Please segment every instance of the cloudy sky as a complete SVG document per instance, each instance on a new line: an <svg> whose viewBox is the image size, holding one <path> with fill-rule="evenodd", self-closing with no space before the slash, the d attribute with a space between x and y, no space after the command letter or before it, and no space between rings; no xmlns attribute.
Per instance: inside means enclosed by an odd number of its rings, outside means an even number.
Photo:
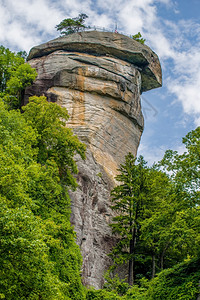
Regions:
<svg viewBox="0 0 200 300"><path fill-rule="evenodd" d="M166 149L175 149L183 152L181 140L186 133L200 125L200 9L200 0L194 0L100 0L0 0L0 45L8 47L13 51L26 50L27 52L35 45L45 42L58 36L55 26L64 18L75 17L82 12L88 14L87 25L99 26L114 30L116 22L119 31L128 34L134 34L140 31L146 40L146 44L152 48L159 56L163 72L163 87L142 94L143 111L145 119L145 127L139 151L149 162L158 161L163 155Z"/></svg>

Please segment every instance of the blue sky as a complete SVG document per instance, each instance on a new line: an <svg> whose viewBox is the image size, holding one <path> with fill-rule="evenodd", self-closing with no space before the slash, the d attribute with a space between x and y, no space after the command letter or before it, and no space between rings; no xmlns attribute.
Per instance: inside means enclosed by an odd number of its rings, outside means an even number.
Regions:
<svg viewBox="0 0 200 300"><path fill-rule="evenodd" d="M75 17L81 12L86 13L89 17L86 24L105 27L113 31L117 21L119 31L129 34L134 34L140 31L146 40L146 44L152 48L159 56L163 72L163 87L142 94L142 101L145 120L145 127L138 154L142 154L149 163L160 160L167 149L173 149L181 152L184 150L181 141L183 136L200 125L200 12L200 0L194 0L123 0L62 0L58 1L52 0L0 0L0 43L13 51L24 50L29 51L31 47L47 41L58 36L55 27L63 18Z"/></svg>

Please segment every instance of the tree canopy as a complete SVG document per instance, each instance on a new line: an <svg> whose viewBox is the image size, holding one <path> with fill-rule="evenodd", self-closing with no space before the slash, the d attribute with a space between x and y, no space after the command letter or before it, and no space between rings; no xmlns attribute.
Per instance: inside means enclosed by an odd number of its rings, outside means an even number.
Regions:
<svg viewBox="0 0 200 300"><path fill-rule="evenodd" d="M190 132L182 139L187 151L181 155L168 149L163 159L157 166L147 167L142 157L137 160L129 153L125 158L125 163L120 166L119 174L116 178L119 183L113 190L111 194L112 198L112 208L116 214L111 225L113 231L118 239L118 242L112 251L111 255L114 264L110 270L117 266L128 262L129 267L127 267L128 283L132 285L135 279L136 283L142 277L150 278L150 272L153 279L156 273L182 262L188 258L198 257L199 253L200 232L199 185L199 169L200 161L199 148L200 133L199 128Z"/></svg>
<svg viewBox="0 0 200 300"><path fill-rule="evenodd" d="M82 260L79 247L75 244L75 234L70 223L70 201L68 190L76 188L77 184L74 175L78 172L74 156L79 155L83 160L85 156L85 147L65 124L69 117L67 110L54 103L49 103L44 96L31 98L26 106L22 108L23 89L32 83L37 74L24 60L26 54L22 52L16 54L1 46L0 51L0 299L27 299L31 300L62 299L70 300L85 299L89 300L132 299L143 300L178 299L196 300L199 293L200 215L200 126L188 133L183 140L185 151L181 156L177 151L168 150L157 166L148 167L143 157L135 158L130 152L125 158L125 162L119 167L118 184L112 191L112 208L115 213L111 227L118 241L111 254L114 266L127 265L127 276L122 281L116 275L113 279L107 276L105 288L99 291L84 288L81 282L81 268ZM74 20L83 24L86 16L81 14Z"/></svg>
<svg viewBox="0 0 200 300"><path fill-rule="evenodd" d="M66 111L55 104L49 102L43 97L39 98L33 97L24 109L24 114L14 110L8 110L2 100L0 100L0 204L0 297L7 299L84 299L84 292L81 282L80 272L81 264L81 257L79 248L75 243L75 235L70 223L70 200L68 194L68 188L77 186L72 176L77 170L73 157L76 153L84 157L84 147L72 133L71 130L67 129L60 120L60 116L67 118ZM60 164L59 155L62 155L66 165L62 168ZM64 185L62 181L62 177L66 179ZM50 128L56 130L56 135ZM33 114L29 113L31 108ZM47 125L49 120L51 124Z"/></svg>
<svg viewBox="0 0 200 300"><path fill-rule="evenodd" d="M112 252L114 260L117 263L129 262L128 281L131 286L134 280L135 274L134 275L135 268L134 264L135 260L136 246L139 236L139 224L142 217L143 211L144 206L146 201L146 193L148 188L146 182L147 173L147 169L145 165L145 162L141 156L139 159L138 165L135 165L135 158L130 152L125 159L125 164L121 166L119 170L120 174L116 178L121 184L114 188L111 194L112 196L112 201L113 205L110 207L117 212L117 216L113 218L113 222L111 225L113 232L120 235L120 240Z"/></svg>
<svg viewBox="0 0 200 300"><path fill-rule="evenodd" d="M118 233L119 241L112 252L113 259L116 265L129 261L128 281L131 286L139 274L143 273L141 264L146 265L147 269L152 270L152 277L155 277L156 265L156 259L158 260L160 253L165 249L167 241L161 238L160 232L166 232L164 224L167 218L171 216L163 215L163 211L170 213L169 207L171 207L170 198L171 189L172 187L168 176L155 168L147 167L143 157L139 157L136 165L136 160L130 152L125 158L125 164L122 164L119 170L120 174L116 178L120 184L112 190L112 209L116 212L117 216L113 218L113 222L111 225L114 233ZM148 260L153 264L148 266Z"/></svg>
<svg viewBox="0 0 200 300"><path fill-rule="evenodd" d="M166 171L170 172L170 175L176 184L178 196L182 199L185 206L194 207L200 204L200 166L200 126L188 133L182 140L185 147L185 152L180 155L177 151L167 150L165 154L163 159L161 160L160 164Z"/></svg>
<svg viewBox="0 0 200 300"><path fill-rule="evenodd" d="M63 20L57 25L56 26L57 31L60 31L61 35L67 35L73 33L78 32L86 28L86 26L84 25L86 18L88 18L87 14L81 13L77 16L79 17L72 18L68 18Z"/></svg>
<svg viewBox="0 0 200 300"><path fill-rule="evenodd" d="M23 97L25 88L33 83L37 75L36 71L27 63L25 63L26 52L19 52L16 54L12 52L7 48L0 46L0 97L4 99L4 101L8 104L10 108L21 108L22 102Z"/></svg>
<svg viewBox="0 0 200 300"><path fill-rule="evenodd" d="M133 38L133 39L141 43L142 44L144 44L146 40L143 38L142 37L141 33L139 32L131 37Z"/></svg>
<svg viewBox="0 0 200 300"><path fill-rule="evenodd" d="M77 154L84 159L85 155L85 147L65 124L69 117L66 110L54 103L49 103L44 96L30 98L29 102L25 107L21 107L24 89L34 81L37 72L24 62L24 52L16 54L1 46L0 51L0 173L0 299L7 299L85 299L85 292L81 282L81 271L82 260L79 247L75 244L75 234L70 223L70 200L67 189L75 189L77 185L74 175L78 172L74 158Z"/></svg>

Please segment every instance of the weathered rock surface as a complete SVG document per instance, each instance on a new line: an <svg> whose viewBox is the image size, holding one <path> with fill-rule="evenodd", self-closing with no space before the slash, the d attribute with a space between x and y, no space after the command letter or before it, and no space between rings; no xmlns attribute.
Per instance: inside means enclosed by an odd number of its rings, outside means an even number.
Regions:
<svg viewBox="0 0 200 300"><path fill-rule="evenodd" d="M85 284L100 288L103 283L103 274L111 262L107 255L115 243L115 239L112 235L109 225L113 214L109 206L110 191L115 184L114 180L119 164L123 162L124 157L129 151L136 155L143 128L143 118L141 110L140 97L141 92L161 86L161 71L159 61L155 53L145 46L125 36L119 34L100 32L94 32L78 33L56 39L45 44L35 47L29 53L29 64L37 69L38 76L34 84L25 91L25 103L29 96L45 94L50 101L54 101L67 108L70 115L70 119L67 125L71 127L81 140L87 144L87 158L85 162L78 160L79 173L77 177L79 187L76 192L71 192L72 204L72 215L71 220L77 233L77 243L80 245L83 257L83 280Z"/></svg>
<svg viewBox="0 0 200 300"><path fill-rule="evenodd" d="M75 52L84 52L86 53L100 56L105 55L113 56L120 59L131 63L136 66L140 68L142 76L142 87L141 91L145 91L149 90L153 88L160 87L162 82L162 76L160 64L157 55L147 46L139 43L128 37L121 34L108 32L89 31L91 32L81 32L58 38L33 48L31 50L28 57L28 60L50 54L51 53L59 49Z"/></svg>

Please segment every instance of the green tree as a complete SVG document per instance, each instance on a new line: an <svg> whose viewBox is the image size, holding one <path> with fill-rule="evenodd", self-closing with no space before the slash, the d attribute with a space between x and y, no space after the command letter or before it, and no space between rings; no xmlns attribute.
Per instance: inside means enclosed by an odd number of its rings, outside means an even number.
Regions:
<svg viewBox="0 0 200 300"><path fill-rule="evenodd" d="M37 181L32 183L30 194L36 205L34 209L35 214L39 215L47 222L50 235L58 242L49 244L50 252L50 258L54 263L54 271L62 283L67 283L63 293L72 299L84 298L84 292L81 283L80 271L82 260L78 246L75 243L75 235L70 223L70 199L68 193L69 188L75 189L77 185L74 174L78 172L74 157L77 154L84 158L85 156L85 145L80 142L76 136L74 136L72 130L66 127L66 122L68 118L67 110L54 103L49 102L43 97L31 97L28 104L23 109L24 111L23 116L28 123L34 128L38 135L36 148L38 152L37 157L37 161L41 166L42 174L39 176L31 170L32 175Z"/></svg>
<svg viewBox="0 0 200 300"><path fill-rule="evenodd" d="M149 168L149 173L147 178L148 182L148 193L146 196L147 201L144 209L143 218L140 223L140 230L141 234L140 239L140 245L141 251L145 256L150 255L152 262L152 278L154 278L156 271L156 260L159 261L160 268L163 268L163 262L165 253L169 246L169 228L170 228L174 213L173 196L173 186L167 175L161 171L154 167Z"/></svg>
<svg viewBox="0 0 200 300"><path fill-rule="evenodd" d="M25 207L11 208L6 204L6 199L0 196L0 235L1 239L0 254L0 288L1 294L0 298L11 299L63 299L61 291L62 284L53 272L53 264L49 259L49 248L46 242L52 239L52 237L48 236L46 230L45 225L39 217L35 217L31 211Z"/></svg>
<svg viewBox="0 0 200 300"><path fill-rule="evenodd" d="M52 154L47 147L58 147L57 156L61 155L59 149L63 147L60 139L60 144L55 142L55 137L52 131L52 139L49 132L45 150L44 144L43 147L45 155L43 155L38 143L44 143L45 135L43 131L48 131L47 124L40 131L33 127L34 122L29 117L28 109L33 103L27 105L26 115L14 110L8 111L4 103L0 99L0 220L0 298L11 299L85 299L85 293L81 281L80 271L82 262L79 248L75 242L75 235L70 223L70 201L68 193L69 185L76 186L75 181L70 179L69 184L62 181L63 176L60 170L59 159L56 155L56 148ZM70 142L71 131L63 130L64 124L58 120L67 112L59 108L56 116L56 108L52 111L52 105L46 101L47 107L41 103L45 100L40 98L34 106L38 106L37 113L38 128L40 128L39 122L41 118L45 123L44 113L49 114L48 106L53 114L55 112L54 118L50 119L52 128L56 130L58 140L61 133L68 139L68 145L64 144L67 158L68 164L65 177L72 177L72 169L76 170L76 165L70 166L70 159L78 152L84 157L84 147L76 138ZM49 157L45 156L48 151Z"/></svg>
<svg viewBox="0 0 200 300"><path fill-rule="evenodd" d="M199 237L199 231L198 227L199 217L200 191L199 186L200 188L200 126L188 133L182 140L186 150L181 156L177 151L167 150L163 158L160 163L160 166L166 170L173 181L175 187L174 191L177 214L173 229L176 234L176 241L174 245L172 253L177 253L179 262L181 258L183 259L187 254L194 257L197 252Z"/></svg>
<svg viewBox="0 0 200 300"><path fill-rule="evenodd" d="M55 103L48 102L44 96L38 97L34 96L29 98L29 104L23 107L24 112L23 115L27 122L37 131L38 135L38 140L37 147L39 151L38 154L38 163L45 164L48 160L53 160L59 168L59 174L64 184L73 188L77 187L76 181L73 175L78 172L77 166L74 160L74 155L79 154L83 160L85 157L85 145L79 141L77 136L73 135L72 130L66 127L66 123L69 117L66 109L60 106Z"/></svg>
<svg viewBox="0 0 200 300"><path fill-rule="evenodd" d="M152 281L150 283L147 293L143 299L150 300L162 300L166 299L175 300L196 300L198 296L199 292L199 283L200 273L199 268L200 258L193 258L176 265L172 268L170 268L159 273L157 277Z"/></svg>
<svg viewBox="0 0 200 300"><path fill-rule="evenodd" d="M37 154L36 150L32 148L36 143L37 139L37 134L25 121L21 114L16 111L8 111L2 101L0 101L0 188L0 279L0 290L5 299L37 299L41 296L41 299L55 299L58 291L57 279L52 272L52 264L48 257L48 248L46 243L47 235L42 219L33 215L31 209L33 202L28 192L29 179L27 175L28 168L32 165Z"/></svg>
<svg viewBox="0 0 200 300"><path fill-rule="evenodd" d="M132 40L133 39L141 43L142 44L144 44L146 40L144 38L143 39L141 34L139 31L138 33L132 36Z"/></svg>
<svg viewBox="0 0 200 300"><path fill-rule="evenodd" d="M25 52L20 52L16 54L2 46L0 46L0 95L9 106L11 108L20 108L21 106L25 88L30 85L35 79L37 75L35 69L32 69L30 65L26 63L26 65L24 60L25 54L26 56Z"/></svg>
<svg viewBox="0 0 200 300"><path fill-rule="evenodd" d="M167 267L171 267L187 258L188 255L192 257L197 254L197 250L199 246L199 210L196 208L190 208L184 209L178 194L176 185L170 177L162 171L155 167L147 167L142 157L138 159L138 164L135 164L135 159L130 153L125 159L125 164L120 167L120 174L116 177L120 184L111 192L113 205L112 208L116 214L111 225L113 232L117 234L119 240L111 254L115 265L129 262L128 281L132 286L134 277L145 276L150 277L149 271L152 270L151 277L154 278L156 273Z"/></svg>
<svg viewBox="0 0 200 300"><path fill-rule="evenodd" d="M57 31L60 31L61 35L67 35L73 33L78 32L86 28L86 26L84 25L86 18L88 18L89 17L85 14L81 13L78 17L74 18L70 18L62 20L56 27Z"/></svg>
<svg viewBox="0 0 200 300"><path fill-rule="evenodd" d="M135 162L136 160L130 152L125 158L125 164L120 166L119 173L116 178L119 183L121 184L114 188L111 193L112 197L112 204L111 208L117 213L117 216L113 218L113 222L111 225L113 233L119 234L120 240L114 248L112 252L112 256L115 264L120 264L124 262L129 262L128 277L128 282L131 286L133 284L135 275L134 272L135 267L134 263L135 263L136 246L139 238L140 230L140 222L142 218L143 214L144 207L146 202L146 195L148 191L148 188L146 180L148 170L145 163L144 158L140 157L136 166Z"/></svg>
<svg viewBox="0 0 200 300"><path fill-rule="evenodd" d="M200 176L199 172L200 156L200 130L199 128L187 134L183 141L187 150L184 154L180 155L175 151L168 150L160 164L161 168L168 172L169 181L160 185L155 176L154 175L156 185L152 186L152 192L158 193L157 196L163 201L157 202L157 209L155 210L151 209L149 215L141 224L142 239L144 243L143 247L149 247L149 251L153 247L160 261L159 266L161 270L164 268L164 257L165 259L165 267L172 267L177 263L182 261L187 258L187 256L193 257L198 254L199 236L199 211L198 207L199 203L199 180ZM162 188L159 192L158 188L159 184ZM162 171L162 176L166 176Z"/></svg>
<svg viewBox="0 0 200 300"><path fill-rule="evenodd" d="M21 64L16 70L11 72L11 76L10 78L7 82L7 87L5 96L3 97L6 103L12 108L21 108L21 107L23 100L25 88L31 85L35 79L37 75L37 74L34 68L33 70L29 64Z"/></svg>
<svg viewBox="0 0 200 300"><path fill-rule="evenodd" d="M174 181L176 185L176 193L179 199L180 204L184 208L190 207L194 207L200 204L200 189L199 191L200 183L200 126L190 132L184 137L182 141L185 146L186 150L183 154L179 155L177 151L167 150L163 158L159 164L167 171L168 171L171 177Z"/></svg>
<svg viewBox="0 0 200 300"><path fill-rule="evenodd" d="M0 91L1 93L5 92L7 86L7 82L10 78L11 76L11 72L17 69L18 66L24 63L24 60L19 53L17 55L9 50L9 49L2 46L0 46Z"/></svg>
<svg viewBox="0 0 200 300"><path fill-rule="evenodd" d="M152 255L152 279L155 275L155 272L171 267L182 261L188 257L194 257L198 254L199 244L199 226L200 210L197 208L191 208L180 210L178 208L175 197L170 197L170 194L166 193L166 197L162 197L162 193L160 196L160 204L158 203L154 210L154 208L146 214L144 220L140 223L141 225L140 247L144 255Z"/></svg>

